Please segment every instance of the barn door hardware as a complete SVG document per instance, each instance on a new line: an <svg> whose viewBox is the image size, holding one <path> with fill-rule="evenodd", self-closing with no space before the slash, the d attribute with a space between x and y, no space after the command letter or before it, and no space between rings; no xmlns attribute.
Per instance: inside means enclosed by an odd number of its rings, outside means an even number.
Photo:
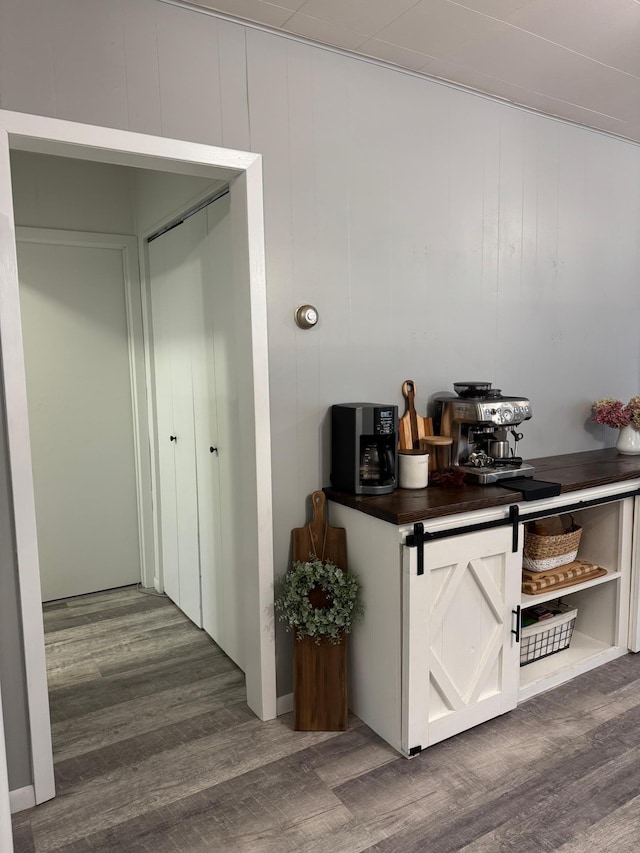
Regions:
<svg viewBox="0 0 640 853"><path fill-rule="evenodd" d="M519 545L519 526L520 518L518 505L512 505L509 509L509 519L512 526L512 552L517 553Z"/></svg>
<svg viewBox="0 0 640 853"><path fill-rule="evenodd" d="M404 543L409 547L417 547L417 575L424 575L424 544L425 540L431 538L429 534L425 534L424 530L424 526L422 522L418 522L414 524L413 530L413 534L409 534Z"/></svg>

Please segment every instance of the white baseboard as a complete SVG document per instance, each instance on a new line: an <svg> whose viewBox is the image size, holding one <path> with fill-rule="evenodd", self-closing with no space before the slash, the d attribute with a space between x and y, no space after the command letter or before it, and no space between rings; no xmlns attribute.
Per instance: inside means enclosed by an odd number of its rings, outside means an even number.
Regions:
<svg viewBox="0 0 640 853"><path fill-rule="evenodd" d="M33 785L32 785L17 789L9 792L10 808L11 814L31 808L35 805L35 791Z"/></svg>
<svg viewBox="0 0 640 853"><path fill-rule="evenodd" d="M293 693L282 696L278 697L277 696L276 709L277 716L279 716L293 711Z"/></svg>

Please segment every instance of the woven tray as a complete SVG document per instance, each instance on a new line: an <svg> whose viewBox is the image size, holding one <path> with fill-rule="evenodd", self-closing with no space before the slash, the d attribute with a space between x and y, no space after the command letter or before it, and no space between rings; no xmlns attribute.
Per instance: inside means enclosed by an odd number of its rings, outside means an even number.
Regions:
<svg viewBox="0 0 640 853"><path fill-rule="evenodd" d="M532 524L526 524L525 529L525 536L523 556L523 568L529 571L548 571L575 561L577 555L582 532L582 528L571 520L571 524L562 534L554 535L539 535L533 532Z"/></svg>

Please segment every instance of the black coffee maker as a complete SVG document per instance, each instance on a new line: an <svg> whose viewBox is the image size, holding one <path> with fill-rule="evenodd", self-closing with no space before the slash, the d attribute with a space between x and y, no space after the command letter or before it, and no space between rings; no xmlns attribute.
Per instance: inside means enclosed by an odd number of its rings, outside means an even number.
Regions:
<svg viewBox="0 0 640 853"><path fill-rule="evenodd" d="M346 403L332 405L331 474L331 483L336 488L358 494L377 495L388 494L397 487L398 406L366 403Z"/></svg>

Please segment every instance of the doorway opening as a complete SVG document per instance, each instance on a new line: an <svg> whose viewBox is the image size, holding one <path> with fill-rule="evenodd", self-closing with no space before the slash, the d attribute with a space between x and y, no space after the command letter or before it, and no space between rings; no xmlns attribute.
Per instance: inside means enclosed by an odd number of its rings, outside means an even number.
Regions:
<svg viewBox="0 0 640 853"><path fill-rule="evenodd" d="M0 234L0 249L7 260L0 279L2 353L20 597L29 721L34 803L54 797L39 571L33 498L32 453L28 430L27 401L19 304L11 169L8 151L44 153L79 161L129 167L154 178L137 200L136 229L144 282L150 275L146 238L169 220L165 190L180 177L228 186L227 238L233 277L224 294L227 326L234 337L224 363L233 364L235 396L231 400L237 444L236 475L229 484L244 515L242 540L236 544L239 563L244 569L240 632L249 707L263 720L275 717L275 654L272 606L271 488L266 323L260 158L255 155L0 111L4 140L0 140L0 210L11 226ZM143 585L163 588L161 525L153 507L160 492L157 444L159 439L153 410L146 411L143 391L153 389L155 374L149 294L144 288L140 308L142 336L130 335L139 354L133 374L143 386L133 398L133 419L138 431L137 468L139 515L139 543ZM166 205L161 216L156 214L161 201ZM224 447L214 436L211 447Z"/></svg>

